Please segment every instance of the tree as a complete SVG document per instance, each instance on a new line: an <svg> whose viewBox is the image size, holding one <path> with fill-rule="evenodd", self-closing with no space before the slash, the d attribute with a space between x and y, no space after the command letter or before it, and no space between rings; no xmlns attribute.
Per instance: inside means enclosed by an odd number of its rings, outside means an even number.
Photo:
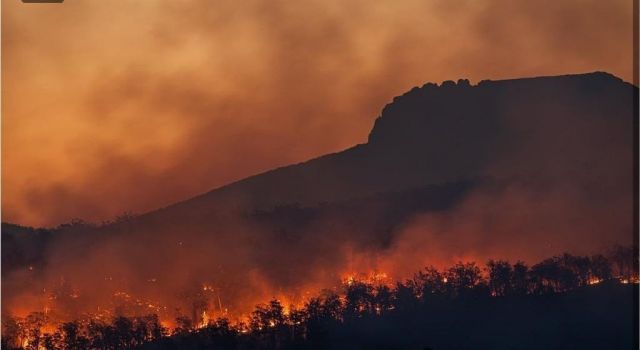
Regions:
<svg viewBox="0 0 640 350"><path fill-rule="evenodd" d="M333 292L327 292L329 293L324 293L323 298L322 308L325 318L335 321L341 320L341 317L343 313L343 304L339 295Z"/></svg>
<svg viewBox="0 0 640 350"><path fill-rule="evenodd" d="M212 345L216 345L212 348L232 349L236 348L238 333L236 329L232 327L228 319L224 318L219 318L217 319L198 331L198 334L205 338L208 348Z"/></svg>
<svg viewBox="0 0 640 350"><path fill-rule="evenodd" d="M300 342L304 340L305 334L305 324L307 321L308 316L305 309L298 309L291 305L289 313L287 318L288 318L289 327L291 332L290 337L293 342Z"/></svg>
<svg viewBox="0 0 640 350"><path fill-rule="evenodd" d="M512 288L512 280L513 268L509 262L501 260L495 261L490 259L487 264L487 268L489 277L488 285L492 296L505 296L511 294Z"/></svg>
<svg viewBox="0 0 640 350"><path fill-rule="evenodd" d="M583 286L587 284L590 278L590 258L581 256L576 256L566 253L560 258L560 262L563 268L570 270L573 274L575 282L578 286ZM568 288L574 287L576 286L568 286Z"/></svg>
<svg viewBox="0 0 640 350"><path fill-rule="evenodd" d="M194 328L194 324L191 318L184 316L178 316L176 319L176 327L174 330L175 333L180 334L187 334L191 332Z"/></svg>
<svg viewBox="0 0 640 350"><path fill-rule="evenodd" d="M20 342L21 333L19 321L12 317L3 317L2 324L2 349L13 349L18 348L22 345Z"/></svg>
<svg viewBox="0 0 640 350"><path fill-rule="evenodd" d="M615 268L614 272L619 278L629 279L634 276L637 276L638 270L638 261L637 250L630 246L628 247L624 247L619 245L615 245L609 253L609 258Z"/></svg>
<svg viewBox="0 0 640 350"><path fill-rule="evenodd" d="M612 271L610 263L607 258L600 254L590 257L590 273L592 277L598 280L609 280L612 276Z"/></svg>
<svg viewBox="0 0 640 350"><path fill-rule="evenodd" d="M262 340L268 344L268 348L277 348L283 339L287 335L286 322L286 317L284 314L284 309L280 302L276 299L272 299L267 305L257 305L255 310L251 313L250 326L256 335Z"/></svg>
<svg viewBox="0 0 640 350"><path fill-rule="evenodd" d="M305 304L305 309L307 316L306 325L307 323L307 337L311 343L316 345L318 347L325 342L328 331L328 324L331 318L327 313L324 307L322 300L319 298L312 298Z"/></svg>
<svg viewBox="0 0 640 350"><path fill-rule="evenodd" d="M345 305L345 319L353 319L358 318L365 314L372 314L374 309L373 287L367 283L359 281L354 281L346 286Z"/></svg>
<svg viewBox="0 0 640 350"><path fill-rule="evenodd" d="M331 329L339 324L343 310L342 303L339 296L335 293L331 291L324 291L321 297L311 299L305 304L306 322L306 328L307 338L315 348L324 348Z"/></svg>
<svg viewBox="0 0 640 350"><path fill-rule="evenodd" d="M377 315L381 315L392 307L392 293L389 287L385 285L379 285L374 288L374 293L373 302L374 310Z"/></svg>
<svg viewBox="0 0 640 350"><path fill-rule="evenodd" d="M521 261L517 261L512 267L511 284L511 290L514 295L526 295L529 291L529 268L525 263Z"/></svg>
<svg viewBox="0 0 640 350"><path fill-rule="evenodd" d="M33 312L28 315L24 321L22 325L23 334L22 338L28 340L25 349L30 350L37 350L41 348L42 338L42 334L41 330L46 322L46 317L44 313L40 312Z"/></svg>
<svg viewBox="0 0 640 350"><path fill-rule="evenodd" d="M408 312L415 309L418 303L418 299L416 295L415 290L411 282L407 280L407 283L398 282L395 288L393 301L394 309L400 312Z"/></svg>
<svg viewBox="0 0 640 350"><path fill-rule="evenodd" d="M89 347L93 349L113 349L117 345L115 342L114 332L113 328L109 325L102 321L96 320L90 320L87 329L89 343Z"/></svg>
<svg viewBox="0 0 640 350"><path fill-rule="evenodd" d="M119 316L114 319L112 323L113 333L113 343L115 343L118 349L127 349L131 348L135 345L134 338L133 320L123 316Z"/></svg>
<svg viewBox="0 0 640 350"><path fill-rule="evenodd" d="M59 332L55 332L50 334L48 333L43 335L42 340L42 348L45 350L57 350L62 349L62 340L61 335Z"/></svg>
<svg viewBox="0 0 640 350"><path fill-rule="evenodd" d="M574 270L568 267L566 263L568 259L567 257L554 257L545 260L533 266L530 272L534 286L534 293L541 294L553 292L563 292L574 288L579 285L579 280L577 275Z"/></svg>
<svg viewBox="0 0 640 350"><path fill-rule="evenodd" d="M423 301L427 300L431 297L445 294L447 291L447 279L445 275L441 273L433 266L428 266L423 271L419 271L414 277L413 282L414 280L415 289L423 300Z"/></svg>
<svg viewBox="0 0 640 350"><path fill-rule="evenodd" d="M250 324L252 328L260 330L270 328L272 328L283 325L285 322L284 308L277 299L272 299L268 304L264 305L257 305L255 311L253 311Z"/></svg>
<svg viewBox="0 0 640 350"><path fill-rule="evenodd" d="M476 264L475 262L470 262L466 263L458 262L453 267L449 268L445 274L446 282L449 287L456 296L469 294L482 280L480 268Z"/></svg>
<svg viewBox="0 0 640 350"><path fill-rule="evenodd" d="M63 323L59 328L59 333L61 334L62 344L62 348L65 350L78 350L85 349L89 342L87 338L82 335L81 330L80 323L77 321Z"/></svg>

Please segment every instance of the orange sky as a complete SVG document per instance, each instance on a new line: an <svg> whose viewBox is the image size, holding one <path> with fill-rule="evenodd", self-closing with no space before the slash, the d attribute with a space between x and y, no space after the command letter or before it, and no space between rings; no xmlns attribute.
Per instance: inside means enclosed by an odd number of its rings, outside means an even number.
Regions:
<svg viewBox="0 0 640 350"><path fill-rule="evenodd" d="M55 225L75 217L91 220L109 219L125 211L144 212L197 194L245 176L364 142L377 114L392 97L422 83L464 77L471 81L604 70L632 81L632 0L542 1L519 0L473 1L442 0L424 1L214 1L137 0L91 1L68 0L63 4L24 4L17 0L2 0L2 220L31 225Z"/></svg>

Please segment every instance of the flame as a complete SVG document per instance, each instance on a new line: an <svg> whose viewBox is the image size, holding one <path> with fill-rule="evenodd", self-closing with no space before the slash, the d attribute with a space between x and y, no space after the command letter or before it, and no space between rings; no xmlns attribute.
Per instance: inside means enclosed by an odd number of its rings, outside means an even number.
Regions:
<svg viewBox="0 0 640 350"><path fill-rule="evenodd" d="M351 273L343 274L342 283L350 286L357 282L359 282L376 285L391 285L392 280L389 275L385 272L380 272L374 270L374 271L364 274Z"/></svg>
<svg viewBox="0 0 640 350"><path fill-rule="evenodd" d="M203 328L208 326L210 322L210 318L206 310L202 312L201 317L201 321L197 327L198 329Z"/></svg>
<svg viewBox="0 0 640 350"><path fill-rule="evenodd" d="M637 276L632 276L630 277L620 277L619 279L620 283L625 284L636 284L640 283L640 278Z"/></svg>
<svg viewBox="0 0 640 350"><path fill-rule="evenodd" d="M192 309L194 313L189 313L193 330L207 327L220 317L228 318L231 323L235 325L240 333L247 333L252 330L247 326L251 311L255 306L275 299L280 303L284 315L289 316L295 311L302 309L311 297L317 297L325 288L342 295L344 287L363 283L374 286L394 286L394 281L409 277L401 274L395 277L396 271L389 265L376 262L373 269L363 269L359 271L350 268L347 272L331 275L334 282L330 285L322 284L310 277L308 281L294 290L281 290L258 276L254 280L254 290L261 292L243 298L240 302L224 292L231 289L206 281L193 285L192 293L203 301ZM106 293L110 299L99 305L93 305L90 311L84 309L76 313L66 311L69 301L76 304L87 299L88 292L67 287L63 293L53 286L38 286L32 294L20 304L20 308L11 310L12 315L23 318L27 316L31 311L38 310L46 316L46 323L41 330L44 334L56 332L61 323L75 319L85 322L89 320L98 320L102 322L110 322L116 314L131 317L153 314L157 315L161 326L167 330L168 334L172 334L178 325L175 317L184 317L185 308L181 310L169 300L157 295L153 297L134 289L120 290L114 288ZM638 276L619 276L612 280L623 284L638 283ZM605 282L601 279L592 277L585 282L590 286ZM386 309L377 305L372 307L375 313L382 314ZM157 278L145 276L141 282L155 282ZM21 339L16 342L29 346L30 339ZM266 327L277 327L276 321L270 321ZM444 284L449 282L447 277L441 277ZM363 306L358 306L360 311L364 311ZM104 280L112 280L107 276Z"/></svg>

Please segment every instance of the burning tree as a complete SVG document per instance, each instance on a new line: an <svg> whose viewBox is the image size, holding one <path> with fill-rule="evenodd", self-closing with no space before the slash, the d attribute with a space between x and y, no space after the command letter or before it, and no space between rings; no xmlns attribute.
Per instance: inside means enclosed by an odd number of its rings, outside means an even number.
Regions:
<svg viewBox="0 0 640 350"><path fill-rule="evenodd" d="M371 325L390 327L398 322L404 328L415 322L437 323L443 320L455 320L456 315L470 307L477 307L479 311L497 305L507 296L511 302L522 301L526 304L534 302L539 295L563 293L577 289L586 290L595 284L621 286L618 279L614 278L609 260L604 255L580 256L565 254L544 260L530 269L522 262L511 263L503 260L490 260L483 271L474 262L458 263L443 271L429 266L415 274L412 279L392 285L379 278L347 279L340 287L322 292L320 296L310 298L302 305L285 307L278 298L257 306L244 324L242 319L231 323L227 318L209 319L208 301L203 293L190 295L187 304L192 306L190 316L177 316L173 330L169 331L161 325L157 314L127 316L123 314L109 317L90 317L86 319L62 323L51 328L52 319L44 313L32 313L22 318L3 317L2 347L9 349L129 349L145 347L162 349L166 346L183 347L262 348L329 347L333 336L347 332L363 332ZM126 300L139 300L128 294Z"/></svg>

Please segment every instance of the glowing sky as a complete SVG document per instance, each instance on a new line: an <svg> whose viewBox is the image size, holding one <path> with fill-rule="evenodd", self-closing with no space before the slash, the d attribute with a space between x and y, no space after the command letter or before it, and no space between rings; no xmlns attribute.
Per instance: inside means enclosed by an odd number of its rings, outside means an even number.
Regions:
<svg viewBox="0 0 640 350"><path fill-rule="evenodd" d="M2 0L2 220L31 225L55 225L75 217L91 220L109 219L125 211L144 212L200 193L252 174L362 143L383 106L414 85L464 77L474 82L479 80L573 73L602 70L632 81L632 0L590 1L438 1L216 1L134 0L94 1L66 0L64 4L24 4L17 0Z"/></svg>

